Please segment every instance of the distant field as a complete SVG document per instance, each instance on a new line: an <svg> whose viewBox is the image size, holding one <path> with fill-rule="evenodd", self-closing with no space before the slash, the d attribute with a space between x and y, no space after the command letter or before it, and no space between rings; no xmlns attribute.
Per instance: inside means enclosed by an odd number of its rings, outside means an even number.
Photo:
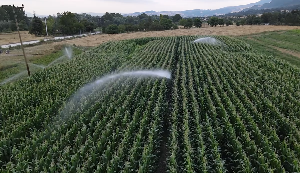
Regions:
<svg viewBox="0 0 300 173"><path fill-rule="evenodd" d="M51 44L43 44L31 47L26 47L25 50L26 56L28 61L31 74L35 73L37 71L41 70L47 66L51 63L64 56L63 50L66 45L58 44L55 45ZM8 81L14 81L23 78L27 76L26 69L25 61L23 55L22 49L14 49L10 51L10 54L6 54L4 53L0 54L0 83L10 78L14 79ZM81 50L73 47L73 55L77 55L81 53ZM62 60L55 63L56 64L62 62L68 58L62 58Z"/></svg>
<svg viewBox="0 0 300 173"><path fill-rule="evenodd" d="M169 36L200 35L215 35L236 36L247 35L265 32L270 31L276 31L287 30L300 29L300 26L272 26L254 25L250 26L249 25L245 26L211 27L200 28L184 29L173 30L163 31L140 32L111 35L103 34L105 35L98 35L65 41L67 43L73 45L73 44L81 46L96 46L103 43L110 41L122 40L139 38L150 37L164 37Z"/></svg>
<svg viewBox="0 0 300 173"><path fill-rule="evenodd" d="M32 172L181 172L300 172L300 91L299 84L300 69L279 58L280 52L272 56L258 44L247 44L247 38L239 39L235 37L214 36L224 44L218 45L191 43L199 36L180 36L176 37L157 37L120 41L105 43L81 54L70 61L37 72L31 77L12 84L0 86L0 172L20 172L26 170ZM170 71L171 79L140 75L111 78L105 82L99 81L79 91L84 85L108 74L144 69L162 69ZM83 93L82 97L70 97L78 91Z"/></svg>
<svg viewBox="0 0 300 173"><path fill-rule="evenodd" d="M19 37L18 32L14 32L10 33L0 33L0 45L8 44L11 43L16 43L20 42L20 41ZM29 34L28 31L20 31L21 37L22 37L22 41L23 41L40 40L46 38L44 37L37 37L34 35Z"/></svg>
<svg viewBox="0 0 300 173"><path fill-rule="evenodd" d="M246 35L268 31L300 29L300 27L296 26L272 26L255 25L251 26L246 26L212 27L198 28L186 29L182 29L165 31L145 32L128 33L123 34L111 35L96 35L88 37L83 38L79 38L72 40L68 40L65 42L78 45L83 46L96 46L104 42L115 40L120 40L138 38L146 37L169 36L192 35L228 35L233 36L242 35ZM12 33L0 33L0 45L11 43L15 43L20 42L19 37L17 31ZM38 40L46 38L44 37L37 37L33 35L28 34L28 31L21 31L22 39L23 41Z"/></svg>

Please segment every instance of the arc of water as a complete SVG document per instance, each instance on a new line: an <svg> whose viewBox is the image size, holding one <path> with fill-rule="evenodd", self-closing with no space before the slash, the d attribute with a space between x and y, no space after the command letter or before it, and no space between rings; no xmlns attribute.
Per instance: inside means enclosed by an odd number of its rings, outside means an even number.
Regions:
<svg viewBox="0 0 300 173"><path fill-rule="evenodd" d="M98 89L104 84L108 82L113 79L126 76L141 77L157 77L170 79L172 74L168 71L162 70L141 70L139 71L133 71L123 72L115 74L107 75L91 83L85 85L81 88L74 94L71 97L60 113L59 118L63 119L64 120L69 117L71 113L75 111L71 110L74 108L78 108L81 106L80 99L84 97L88 97L91 93L92 95L93 91Z"/></svg>
<svg viewBox="0 0 300 173"><path fill-rule="evenodd" d="M216 39L212 37L202 37L204 38L199 38L193 41L193 43L205 43L213 45L223 45L223 43L219 40Z"/></svg>

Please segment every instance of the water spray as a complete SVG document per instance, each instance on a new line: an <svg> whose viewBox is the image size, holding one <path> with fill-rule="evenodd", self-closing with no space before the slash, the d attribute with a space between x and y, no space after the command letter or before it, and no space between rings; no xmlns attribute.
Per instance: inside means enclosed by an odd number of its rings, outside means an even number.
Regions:
<svg viewBox="0 0 300 173"><path fill-rule="evenodd" d="M134 71L122 72L115 74L107 75L103 77L85 85L81 88L74 94L71 96L69 100L64 107L60 112L58 121L60 121L59 124L67 120L71 115L76 113L80 111L86 107L86 99L91 99L91 100L88 101L92 102L96 100L92 100L91 97L95 92L100 90L104 85L112 80L114 80L123 77L155 77L171 79L171 74L169 71L161 70L140 70L138 71Z"/></svg>
<svg viewBox="0 0 300 173"><path fill-rule="evenodd" d="M212 37L202 37L204 38L199 38L193 41L193 43L203 43L213 45L224 45L221 41L216 39Z"/></svg>
<svg viewBox="0 0 300 173"><path fill-rule="evenodd" d="M64 55L51 62L52 63L48 64L48 67L51 66L57 62L65 58L66 56L68 59L72 59L73 55L73 51L71 47L65 47L63 50Z"/></svg>
<svg viewBox="0 0 300 173"><path fill-rule="evenodd" d="M64 52L65 56L69 58L70 60L72 58L73 52L71 47L65 47Z"/></svg>

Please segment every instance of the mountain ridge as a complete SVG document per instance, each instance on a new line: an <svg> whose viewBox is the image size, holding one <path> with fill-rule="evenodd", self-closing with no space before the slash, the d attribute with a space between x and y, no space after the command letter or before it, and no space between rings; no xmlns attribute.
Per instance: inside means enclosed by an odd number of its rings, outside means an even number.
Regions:
<svg viewBox="0 0 300 173"><path fill-rule="evenodd" d="M197 9L181 11L157 11L159 12L153 11L137 12L126 14L124 15L127 16L136 16L141 14L144 13L148 15L160 15L160 14L164 15L168 15L173 16L171 15L179 14L183 16L184 17L203 17L215 15L221 15L234 12L238 12L256 5L263 5L263 4L271 2L271 0L261 0L257 2L244 5L234 6L230 6L217 9Z"/></svg>
<svg viewBox="0 0 300 173"><path fill-rule="evenodd" d="M144 13L148 15L157 15L159 16L160 14L165 15L174 16L175 14L179 14L183 17L201 17L224 15L239 12L251 10L260 10L265 9L282 8L290 6L300 5L300 0L261 0L257 2L244 5L234 6L230 6L217 9L198 9L179 11L151 11L137 12L125 14L126 13L120 13L124 16L137 16ZM101 16L106 13L101 13L89 12L85 14L89 14L93 16ZM46 17L46 15L37 15L40 17ZM33 16L32 14L27 12L28 16Z"/></svg>
<svg viewBox="0 0 300 173"><path fill-rule="evenodd" d="M298 0L273 0L269 3L266 3L262 5L256 5L252 7L248 8L251 9L257 10L266 9L281 8L286 7L298 5L300 5L300 1Z"/></svg>

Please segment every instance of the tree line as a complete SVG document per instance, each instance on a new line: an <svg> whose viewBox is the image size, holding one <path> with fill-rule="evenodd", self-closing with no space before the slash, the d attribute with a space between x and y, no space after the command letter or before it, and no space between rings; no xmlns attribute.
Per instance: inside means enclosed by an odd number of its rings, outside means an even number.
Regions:
<svg viewBox="0 0 300 173"><path fill-rule="evenodd" d="M114 34L127 32L142 31L157 31L174 29L178 29L178 23L182 18L179 13L173 16L163 15L157 16L159 15L153 15L151 16L144 13L141 14L137 16L122 16L121 14L117 13L110 13L106 12L100 19L99 24L102 29L102 32L110 34Z"/></svg>
<svg viewBox="0 0 300 173"><path fill-rule="evenodd" d="M300 26L300 10L290 10L292 11L286 10L282 10L280 11L276 11L268 12L261 14L255 14L240 16L232 16L224 15L209 17L209 20L206 22L211 26L216 26L233 25L234 22L237 26L244 25L260 25L264 24L275 25L285 25L296 26Z"/></svg>
<svg viewBox="0 0 300 173"><path fill-rule="evenodd" d="M96 30L97 24L97 19L94 17L88 14L82 13L84 14L79 14L68 12L62 12L64 13L59 13L55 16L50 15L46 18L42 19L34 15L31 22L31 26L29 30L29 33L37 35L46 35L46 31L49 35L59 35L63 34L65 35L80 34L86 32L93 32L95 28ZM47 27L47 32L46 29L46 25Z"/></svg>
<svg viewBox="0 0 300 173"><path fill-rule="evenodd" d="M106 12L103 16L92 16L86 13L80 14L69 12L58 13L55 15L49 15L48 17L42 18L35 15L32 17L28 17L22 9L17 9L16 14L19 25L20 31L29 31L30 34L41 35L65 35L80 34L86 32L93 32L96 28L100 28L103 33L114 34L127 32L144 31L157 31L174 29L178 29L178 25L182 25L186 28L191 28L192 26L201 27L202 22L199 18L191 19L183 19L181 15L177 14L173 16L163 15L153 15L151 16L144 13L137 16L124 16L119 13L110 13ZM6 6L2 5L0 8L0 32L9 32L16 31L15 21L13 11L13 6L7 5Z"/></svg>
<svg viewBox="0 0 300 173"><path fill-rule="evenodd" d="M46 35L46 24L47 26L47 31L49 35L73 34L77 34L94 31L97 26L99 16L93 16L84 13L80 14L68 12L58 13L55 15L50 15L44 18L37 17L34 13L34 17L27 17L24 10L21 8L16 8L10 5L2 5L0 8L0 32L12 32L17 30L15 19L15 15L18 21L19 31L29 31L30 34L41 35Z"/></svg>
<svg viewBox="0 0 300 173"><path fill-rule="evenodd" d="M243 18L235 19L238 26L239 25L258 25L262 24L279 25L299 26L300 26L300 11L298 10L296 10L288 11L285 10L281 12L275 11L277 12L270 12L264 13L260 15L249 15Z"/></svg>
<svg viewBox="0 0 300 173"><path fill-rule="evenodd" d="M5 32L16 31L17 29L15 22L15 14L16 16L16 17L19 22L19 28L21 31L30 29L29 28L30 22L22 8L14 8L13 6L9 5L2 5L0 8L0 32Z"/></svg>
<svg viewBox="0 0 300 173"><path fill-rule="evenodd" d="M232 20L228 19L220 18L218 18L214 16L214 17L209 18L208 22L207 20L208 25L210 25L212 27L216 27L217 25L222 26L227 25L225 26L233 25L233 24Z"/></svg>
<svg viewBox="0 0 300 173"><path fill-rule="evenodd" d="M110 13L106 12L103 16L92 16L86 13L80 14L69 12L58 13L55 15L49 15L48 17L42 18L35 16L28 18L22 8L15 8L10 5L2 5L0 8L0 32L7 32L16 31L15 18L16 15L20 31L29 31L29 33L37 35L45 35L48 33L50 35L65 35L80 34L86 32L92 32L97 28L101 28L103 33L114 34L127 32L144 31L157 31L174 29L178 29L178 24L185 28L198 27L202 27L203 20L207 18L183 18L179 13L173 16L163 15L153 15L151 16L144 13L136 16L124 16L119 13ZM285 10L278 11L269 11L259 15L235 16L223 15L216 17L217 16L208 17L207 24L213 27L226 25L227 26L232 25L234 21L237 26L242 25L257 25L267 23L271 25L300 25L300 10L293 10L289 11ZM47 33L46 31L46 24L47 26Z"/></svg>

